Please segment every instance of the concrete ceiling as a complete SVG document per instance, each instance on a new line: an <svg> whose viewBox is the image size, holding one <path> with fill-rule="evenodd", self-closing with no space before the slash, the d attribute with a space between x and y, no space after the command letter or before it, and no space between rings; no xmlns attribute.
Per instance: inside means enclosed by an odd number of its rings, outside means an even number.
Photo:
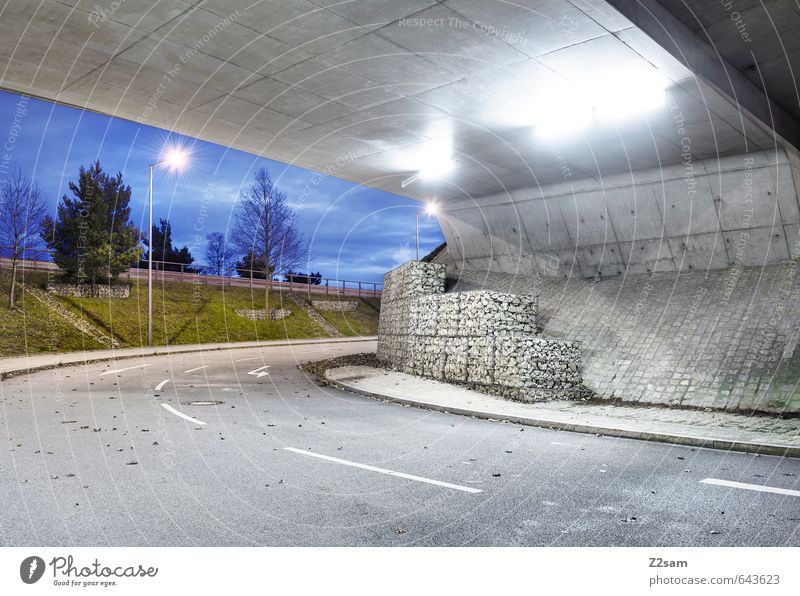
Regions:
<svg viewBox="0 0 800 596"><path fill-rule="evenodd" d="M662 0L661 4L715 49L719 54L796 118L800 121L800 97L797 92L800 80L800 3L788 0L696 0L688 4L681 0Z"/></svg>
<svg viewBox="0 0 800 596"><path fill-rule="evenodd" d="M350 0L270 0L141 1L9 0L0 13L0 87L172 130L412 197L473 197L562 180L567 170L573 178L593 177L679 162L683 138L691 136L694 159L770 148L773 135L741 114L738 106L708 85L603 0ZM592 125L577 135L554 142L542 140L533 134L525 107L565 81L601 88L621 73L633 81L657 71L668 79L668 100L662 108L614 125ZM457 166L450 176L434 185L420 181L401 189L400 182L415 172L426 147L443 139L451 143ZM792 95L776 65L773 76L781 98ZM704 13L712 11L712 0L707 0ZM787 17L799 18L792 8Z"/></svg>

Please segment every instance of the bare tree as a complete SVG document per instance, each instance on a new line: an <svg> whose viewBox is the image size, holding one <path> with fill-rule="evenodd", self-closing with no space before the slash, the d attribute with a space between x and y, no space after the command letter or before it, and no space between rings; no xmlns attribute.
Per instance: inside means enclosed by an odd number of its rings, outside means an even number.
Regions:
<svg viewBox="0 0 800 596"><path fill-rule="evenodd" d="M43 247L43 240L40 235L40 226L46 212L46 204L43 195L37 186L18 170L0 184L0 243L9 254L11 261L11 281L9 293L9 307L14 309L16 282L19 262L32 254L40 252Z"/></svg>
<svg viewBox="0 0 800 596"><path fill-rule="evenodd" d="M261 168L255 173L254 180L250 187L241 193L231 236L242 253L254 253L253 263L261 263L265 277L265 318L269 320L269 281L273 274L297 267L303 264L308 258L308 246L296 226L296 213L286 204L286 195L276 188L266 168Z"/></svg>
<svg viewBox="0 0 800 596"><path fill-rule="evenodd" d="M235 268L236 256L226 245L226 240L223 234L218 232L214 232L207 235L207 243L205 251L205 256L210 268L210 272L214 275L221 276L225 276L231 273Z"/></svg>

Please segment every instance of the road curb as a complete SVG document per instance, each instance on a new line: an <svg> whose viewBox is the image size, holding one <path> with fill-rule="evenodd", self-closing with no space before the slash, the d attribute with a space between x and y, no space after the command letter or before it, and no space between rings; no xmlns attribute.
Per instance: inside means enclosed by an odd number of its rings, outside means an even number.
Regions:
<svg viewBox="0 0 800 596"><path fill-rule="evenodd" d="M383 401L448 413L490 420L500 420L522 425L557 430L666 443L687 446L785 457L800 458L800 446L796 446L738 441L690 435L676 435L627 429L557 421L524 416L511 416L466 408L448 406L417 400L386 395L364 390L342 381L334 380L329 377L326 371L324 380L337 388Z"/></svg>
<svg viewBox="0 0 800 596"><path fill-rule="evenodd" d="M276 340L260 342L243 342L239 344L211 344L201 345L195 344L187 345L183 350L181 346L168 346L152 348L123 348L119 351L130 350L130 353L119 353L111 355L99 355L92 357L90 352L85 353L85 357L74 360L61 361L0 371L0 380L61 367L81 365L92 363L141 358L151 356L178 355L191 353L230 350L303 345L311 345L323 343L353 343L377 340L377 336L358 336L343 338L319 338L291 340ZM53 354L54 359L70 356L71 353ZM0 358L0 367L3 363Z"/></svg>

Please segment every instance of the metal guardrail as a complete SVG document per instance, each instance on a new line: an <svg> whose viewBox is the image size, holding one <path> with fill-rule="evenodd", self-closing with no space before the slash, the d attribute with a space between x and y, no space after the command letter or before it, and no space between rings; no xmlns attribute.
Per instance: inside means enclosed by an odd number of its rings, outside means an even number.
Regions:
<svg viewBox="0 0 800 596"><path fill-rule="evenodd" d="M195 264L187 265L173 262L153 261L153 271L155 280L235 287L264 288L267 280L252 277L254 273L264 275L256 270L244 270L250 273L251 277L229 276L208 273L212 268L206 265ZM269 280L270 288L287 290L293 292L322 295L371 297L381 297L383 287L381 283L329 278L320 278L320 284L303 283L299 278L308 279L307 275L282 274L288 281ZM32 259L21 259L18 264L19 268L32 271L59 271L58 266L51 261ZM133 267L119 276L128 279L147 279L147 261L142 261L143 267ZM0 268L11 269L11 259L0 256ZM186 271L187 267L195 271ZM171 270L177 267L177 271Z"/></svg>
<svg viewBox="0 0 800 596"><path fill-rule="evenodd" d="M296 282L292 278L307 276L290 276L290 281L280 281L270 278L269 283L271 289L283 289L294 292L340 296L381 297L383 285L376 282L369 282L328 278L322 278L319 285ZM157 269L154 262L154 279L162 281L172 281L194 283L201 283L205 285L221 285L229 287L239 287L264 288L268 280L250 277L242 277L222 276L204 273L200 271L176 271ZM131 279L145 279L147 275L147 267L142 268L133 268L120 276ZM263 273L256 270L245 270L251 273ZM180 265L176 263L161 262L168 265ZM191 268L195 268L194 264L189 266Z"/></svg>

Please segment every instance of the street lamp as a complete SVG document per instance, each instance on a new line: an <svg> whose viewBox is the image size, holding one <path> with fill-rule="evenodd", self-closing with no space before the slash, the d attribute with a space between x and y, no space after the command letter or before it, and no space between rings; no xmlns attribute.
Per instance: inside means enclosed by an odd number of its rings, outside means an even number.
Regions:
<svg viewBox="0 0 800 596"><path fill-rule="evenodd" d="M433 202L430 202L426 204L424 211L417 211L416 216L416 259L418 262L420 258L419 251L420 244L419 241L419 217L421 213L423 213L429 216L433 216L438 213L439 207L437 203Z"/></svg>
<svg viewBox="0 0 800 596"><path fill-rule="evenodd" d="M169 169L175 171L181 170L186 164L188 160L188 155L186 151L179 147L172 147L166 151L161 159L149 164L149 215L148 240L148 346L152 348L152 274L153 240L152 236L153 218L153 173L155 168L159 166L165 166Z"/></svg>

